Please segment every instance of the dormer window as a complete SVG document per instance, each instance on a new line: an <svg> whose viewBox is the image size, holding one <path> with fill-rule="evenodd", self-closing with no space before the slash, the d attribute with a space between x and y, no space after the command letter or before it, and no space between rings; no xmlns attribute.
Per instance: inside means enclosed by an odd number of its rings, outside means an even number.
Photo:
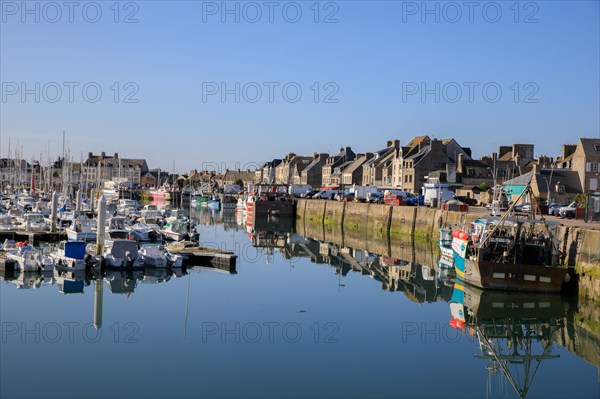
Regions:
<svg viewBox="0 0 600 399"><path fill-rule="evenodd" d="M600 144L595 144L594 147L596 151L600 151Z"/></svg>

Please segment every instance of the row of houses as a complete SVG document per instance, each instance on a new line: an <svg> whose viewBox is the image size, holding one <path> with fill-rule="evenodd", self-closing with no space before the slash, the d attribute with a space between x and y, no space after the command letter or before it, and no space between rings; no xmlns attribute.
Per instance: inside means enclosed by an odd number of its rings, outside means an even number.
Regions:
<svg viewBox="0 0 600 399"><path fill-rule="evenodd" d="M426 135L416 137L403 146L399 140L389 140L382 149L373 152L357 153L350 147L342 147L336 155L315 152L312 156L302 156L291 152L283 158L267 162L255 172L254 182L274 184L309 184L315 188L354 185L400 188L418 194L425 183L446 183L460 195L477 196L483 186L492 187L494 183L531 182L536 195L561 200L571 199L575 194L598 191L600 160L600 139L582 138L575 144L563 145L560 156L555 159L547 156L535 157L534 144L516 144L501 147L493 154L474 159L470 148L461 146L455 139L436 139Z"/></svg>
<svg viewBox="0 0 600 399"><path fill-rule="evenodd" d="M413 193L419 193L424 183L446 183L460 195L477 197L484 185L491 187L495 182L504 184L517 194L523 185L530 182L536 195L565 201L577 194L599 191L600 172L600 138L580 138L577 144L567 144L562 146L560 155L556 159L545 156L535 157L534 144L516 144L501 147L493 154L474 159L470 148L461 146L455 139L437 139L424 135L413 138L405 145L401 145L399 140L388 140L381 149L371 152L357 153L350 147L343 147L335 154L315 152L311 157L290 153L283 157L266 162L256 170L227 170L222 173L194 170L185 175L172 175L157 169L150 170L145 159L120 158L118 152L108 156L104 151L98 155L89 152L85 162L69 164L72 182L91 184L120 178L136 186L157 187L167 184L174 184L177 178L190 179L194 186L205 184L222 186L242 181L245 186L253 183L286 184L308 184L315 188L356 185L400 188ZM4 188L8 185L29 186L32 175L40 176L42 169L38 163L29 163L23 160L0 159L0 182ZM50 174L53 184L60 184L63 160L59 159L45 172Z"/></svg>

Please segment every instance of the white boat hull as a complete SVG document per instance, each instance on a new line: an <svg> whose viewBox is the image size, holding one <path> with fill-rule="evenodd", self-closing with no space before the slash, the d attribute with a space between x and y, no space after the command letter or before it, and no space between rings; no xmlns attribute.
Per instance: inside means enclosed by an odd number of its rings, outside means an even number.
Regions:
<svg viewBox="0 0 600 399"><path fill-rule="evenodd" d="M36 271L50 271L54 269L54 265L51 259L43 255L38 251L28 251L23 254L7 254L6 257L15 261L15 266L16 270L27 272Z"/></svg>
<svg viewBox="0 0 600 399"><path fill-rule="evenodd" d="M55 256L57 257L53 257L55 266L58 269L77 271L82 271L86 269L85 259L77 259L65 257L61 257Z"/></svg>
<svg viewBox="0 0 600 399"><path fill-rule="evenodd" d="M96 239L96 233L92 231L84 232L77 232L71 229L67 229L66 231L68 240L73 241L92 241Z"/></svg>

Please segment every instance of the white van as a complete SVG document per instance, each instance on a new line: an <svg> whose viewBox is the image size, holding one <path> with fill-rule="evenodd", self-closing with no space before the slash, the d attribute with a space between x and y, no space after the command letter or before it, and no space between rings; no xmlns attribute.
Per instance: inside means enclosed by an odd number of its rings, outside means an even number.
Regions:
<svg viewBox="0 0 600 399"><path fill-rule="evenodd" d="M422 189L424 197L424 204L427 206L432 206L432 200L436 200L433 202L437 203L438 193L440 197L439 201L442 203L454 199L455 193L449 189L448 184L432 183L425 183Z"/></svg>

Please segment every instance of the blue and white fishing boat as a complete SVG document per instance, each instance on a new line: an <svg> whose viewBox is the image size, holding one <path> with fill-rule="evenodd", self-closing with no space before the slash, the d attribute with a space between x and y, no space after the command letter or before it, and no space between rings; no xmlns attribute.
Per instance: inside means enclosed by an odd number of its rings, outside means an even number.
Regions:
<svg viewBox="0 0 600 399"><path fill-rule="evenodd" d="M68 270L76 270L78 271L85 270L87 265L92 263L91 260L91 256L87 255L86 248L87 243L84 241L61 241L56 250L49 255L53 260L56 268Z"/></svg>

